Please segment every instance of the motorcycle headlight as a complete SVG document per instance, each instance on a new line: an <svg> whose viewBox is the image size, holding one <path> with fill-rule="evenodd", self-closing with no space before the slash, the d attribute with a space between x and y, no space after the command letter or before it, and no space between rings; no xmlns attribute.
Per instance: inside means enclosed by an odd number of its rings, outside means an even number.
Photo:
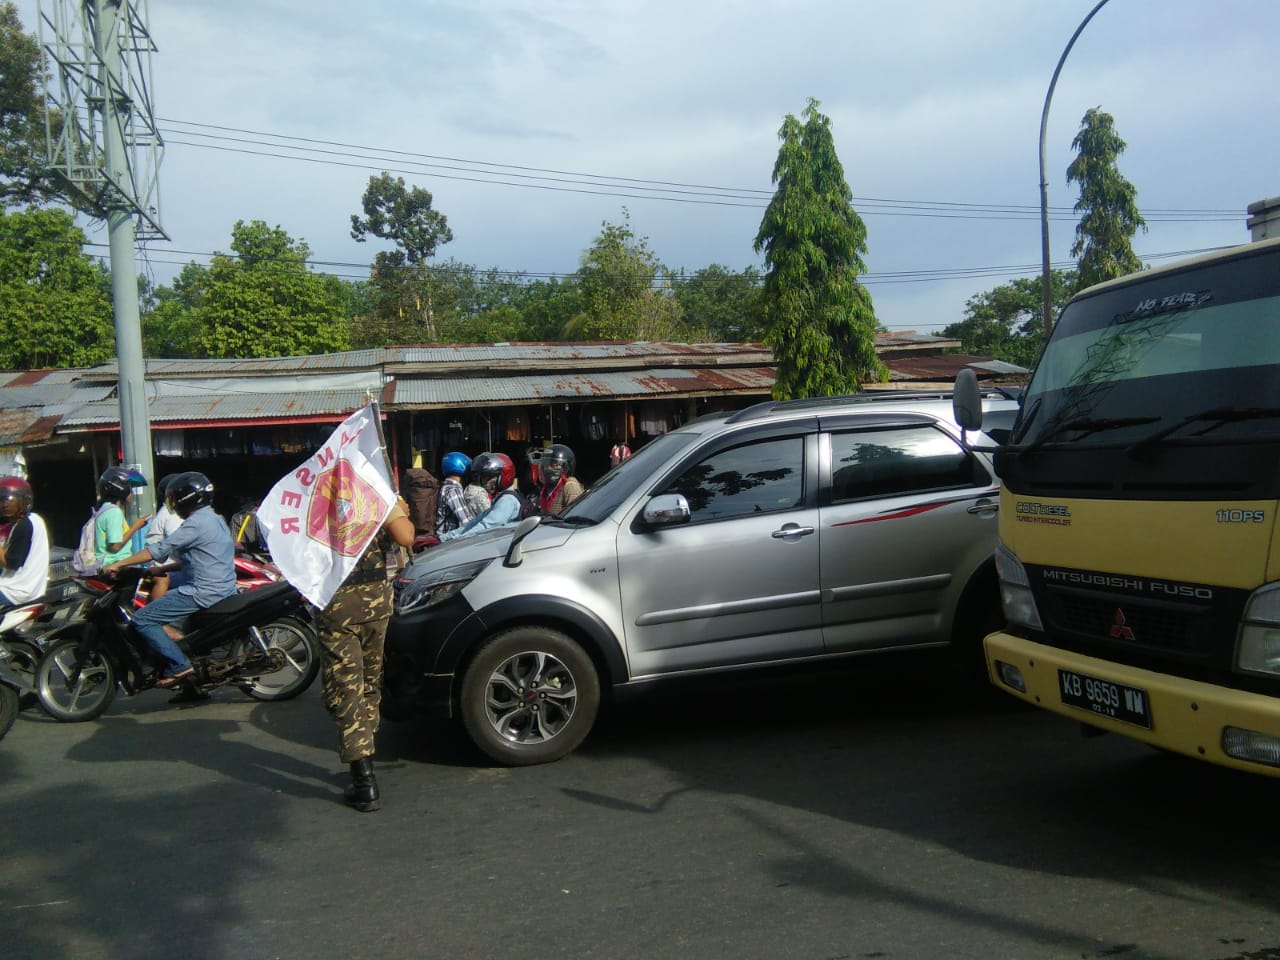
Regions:
<svg viewBox="0 0 1280 960"><path fill-rule="evenodd" d="M1236 651L1236 667L1240 671L1270 675L1280 675L1280 584L1273 584L1261 588L1253 593L1245 607Z"/></svg>
<svg viewBox="0 0 1280 960"><path fill-rule="evenodd" d="M486 558L438 570L418 578L398 581L395 605L397 612L403 613L418 609L427 609L454 597L481 573L495 558Z"/></svg>
<svg viewBox="0 0 1280 960"><path fill-rule="evenodd" d="M1013 552L999 542L995 556L997 571L999 577L1003 612L1008 623L1025 627L1037 631L1044 630L1030 586L1029 578L1024 567Z"/></svg>

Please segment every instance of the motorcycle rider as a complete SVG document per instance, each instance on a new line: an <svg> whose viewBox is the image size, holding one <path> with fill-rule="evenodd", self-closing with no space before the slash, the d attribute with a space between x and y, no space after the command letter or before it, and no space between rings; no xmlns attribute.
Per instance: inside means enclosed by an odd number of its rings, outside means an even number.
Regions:
<svg viewBox="0 0 1280 960"><path fill-rule="evenodd" d="M472 464L473 474L493 499L489 508L462 526L438 537L442 542L489 530L516 524L521 519L523 502L516 488L516 468L510 457L502 453L485 452L479 455Z"/></svg>
<svg viewBox="0 0 1280 960"><path fill-rule="evenodd" d="M0 520L10 525L7 539L0 547L0 606L25 604L40 598L46 592L49 566L49 543L46 525L41 517L33 511L33 493L26 479L16 476L0 477Z"/></svg>
<svg viewBox="0 0 1280 960"><path fill-rule="evenodd" d="M585 491L582 483L574 477L576 458L571 448L564 444L557 443L552 445L542 456L539 462L540 487L538 495L538 507L542 513L557 516Z"/></svg>
<svg viewBox="0 0 1280 960"><path fill-rule="evenodd" d="M112 574L120 567L153 560L166 561L172 556L179 560L182 583L134 613L134 626L138 633L168 664L156 686L170 688L191 680L194 670L187 656L165 630L166 626L235 593L234 544L225 521L211 507L215 487L203 473L188 472L177 475L169 484L166 496L168 507L182 518L182 523L174 532L138 552L103 567L103 574ZM203 699L189 683L186 690L174 700Z"/></svg>
<svg viewBox="0 0 1280 960"><path fill-rule="evenodd" d="M116 561L129 554L131 538L151 519L150 515L140 516L130 524L126 522L125 507L132 498L134 486L145 485L145 479L140 475L122 467L110 467L101 474L97 486L99 501L94 527L95 535L95 552L100 566Z"/></svg>
<svg viewBox="0 0 1280 960"><path fill-rule="evenodd" d="M436 515L435 532L437 537L463 526L478 515L479 511L475 510L466 498L463 483L463 479L472 467L471 458L460 452L452 451L444 455L441 462L441 470L445 478L439 492Z"/></svg>

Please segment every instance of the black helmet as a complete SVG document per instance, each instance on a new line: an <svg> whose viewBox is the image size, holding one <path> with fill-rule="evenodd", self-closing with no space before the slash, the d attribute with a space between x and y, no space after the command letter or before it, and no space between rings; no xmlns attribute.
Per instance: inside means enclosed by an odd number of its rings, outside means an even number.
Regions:
<svg viewBox="0 0 1280 960"><path fill-rule="evenodd" d="M213 498L214 487L211 481L203 474L195 471L180 474L169 481L166 493L166 502L171 509L184 519L200 507L210 504Z"/></svg>
<svg viewBox="0 0 1280 960"><path fill-rule="evenodd" d="M100 500L107 502L118 502L126 498L132 491L134 487L145 485L145 480L138 474L123 467L111 467L104 471L98 480L97 489Z"/></svg>
<svg viewBox="0 0 1280 960"><path fill-rule="evenodd" d="M538 463L540 478L545 486L553 486L560 481L562 477L573 476L576 464L576 458L571 448L563 444L554 444L542 454Z"/></svg>
<svg viewBox="0 0 1280 960"><path fill-rule="evenodd" d="M472 473L480 484L488 488L491 481L495 484L491 492L496 492L507 489L515 484L516 474L514 463L506 454L486 452L476 457L472 464Z"/></svg>

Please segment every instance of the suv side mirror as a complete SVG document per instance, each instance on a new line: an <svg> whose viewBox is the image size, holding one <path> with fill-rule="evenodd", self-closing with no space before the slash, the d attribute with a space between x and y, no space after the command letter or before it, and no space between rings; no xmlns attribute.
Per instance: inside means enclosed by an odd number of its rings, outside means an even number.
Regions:
<svg viewBox="0 0 1280 960"><path fill-rule="evenodd" d="M658 528L682 524L690 521L691 511L687 500L683 494L663 494L654 497L647 502L642 513L642 521L647 527Z"/></svg>
<svg viewBox="0 0 1280 960"><path fill-rule="evenodd" d="M953 395L953 412L956 421L965 431L981 431L983 422L983 413L981 397L975 372L971 369L963 369L957 374Z"/></svg>
<svg viewBox="0 0 1280 960"><path fill-rule="evenodd" d="M522 562L522 543L527 536L540 525L542 518L539 514L525 518L516 528L504 560L504 566L509 567L519 566Z"/></svg>

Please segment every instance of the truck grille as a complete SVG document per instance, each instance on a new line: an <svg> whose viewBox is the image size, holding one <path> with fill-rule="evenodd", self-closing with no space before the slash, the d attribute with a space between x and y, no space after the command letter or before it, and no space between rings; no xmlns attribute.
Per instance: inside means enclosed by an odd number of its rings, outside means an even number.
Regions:
<svg viewBox="0 0 1280 960"><path fill-rule="evenodd" d="M1207 658L1212 654L1215 640L1213 619L1210 608L1194 608L1189 605L1176 609L1119 597L1086 596L1078 593L1052 591L1045 596L1048 625L1050 632L1062 631L1093 643L1108 643L1155 652L1160 651L1186 657ZM1117 621L1118 610L1124 622Z"/></svg>

